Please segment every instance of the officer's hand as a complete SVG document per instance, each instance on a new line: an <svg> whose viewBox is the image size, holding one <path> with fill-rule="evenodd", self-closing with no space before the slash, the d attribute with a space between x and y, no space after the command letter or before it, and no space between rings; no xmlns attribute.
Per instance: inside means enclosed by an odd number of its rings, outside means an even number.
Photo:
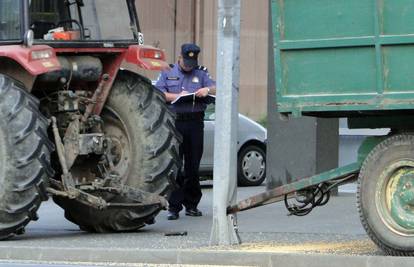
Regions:
<svg viewBox="0 0 414 267"><path fill-rule="evenodd" d="M203 87L205 88L202 88L196 91L196 96L199 97L205 97L207 96L209 92L209 88L207 87Z"/></svg>

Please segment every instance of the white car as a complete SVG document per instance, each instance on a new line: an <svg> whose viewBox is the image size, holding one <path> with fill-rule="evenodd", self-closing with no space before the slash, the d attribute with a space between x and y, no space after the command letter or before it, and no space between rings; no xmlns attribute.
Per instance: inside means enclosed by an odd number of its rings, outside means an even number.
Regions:
<svg viewBox="0 0 414 267"><path fill-rule="evenodd" d="M266 147L267 131L264 127L243 115L239 114L238 129L238 164L237 168L238 178L238 184L242 186L256 186L262 184L266 176ZM214 138L215 120L214 105L210 105L207 109L204 121L205 125L204 132L204 150L202 159L200 165L200 176L212 176L213 172L214 152Z"/></svg>

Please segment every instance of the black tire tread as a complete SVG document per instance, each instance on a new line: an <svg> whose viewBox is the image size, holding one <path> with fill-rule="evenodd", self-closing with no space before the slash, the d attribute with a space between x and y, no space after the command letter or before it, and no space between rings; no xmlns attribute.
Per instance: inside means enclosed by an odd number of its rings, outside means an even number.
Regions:
<svg viewBox="0 0 414 267"><path fill-rule="evenodd" d="M380 240L370 225L367 220L362 201L362 190L361 185L366 173L369 166L376 161L376 157L385 150L397 142L414 142L414 136L409 134L398 134L390 137L378 144L368 155L364 161L361 167L358 179L357 188L357 193L356 202L359 215L361 223L367 234L374 243L383 251L388 255L397 256L414 256L414 250L409 252L397 249L389 246Z"/></svg>
<svg viewBox="0 0 414 267"><path fill-rule="evenodd" d="M145 144L144 154L141 156L144 162L143 167L145 176L141 177L142 181L139 189L165 196L169 194L174 186L173 182L178 171L179 163L176 157L178 146L178 142L181 138L171 125L174 125L174 118L165 103L165 99L147 80L135 74L125 71L121 71L118 75L117 79L113 87L111 94L129 94L131 99L137 97L138 101L132 111L143 118L142 132L149 144ZM82 205L73 201L63 200L58 198L54 198L57 203L65 210L65 217L72 222L76 224L83 230L90 232L118 232L135 231L144 226L153 222L154 218L160 211L161 207L153 207L140 210L107 210L102 212ZM158 145L148 145L152 142ZM107 101L111 104L111 99Z"/></svg>
<svg viewBox="0 0 414 267"><path fill-rule="evenodd" d="M46 188L48 183L49 175L53 173L51 169L49 157L50 153L54 146L47 138L46 132L48 125L47 120L40 112L38 108L39 102L35 97L26 92L23 84L7 76L0 74L0 110L5 114L1 120L7 137L6 146L8 146L11 154L7 169L7 178L0 179L0 186L5 188L4 198L0 200L3 202L0 207L0 240L7 239L24 232L24 227L32 220L36 220L37 216L36 212L40 206L41 202L48 199Z"/></svg>

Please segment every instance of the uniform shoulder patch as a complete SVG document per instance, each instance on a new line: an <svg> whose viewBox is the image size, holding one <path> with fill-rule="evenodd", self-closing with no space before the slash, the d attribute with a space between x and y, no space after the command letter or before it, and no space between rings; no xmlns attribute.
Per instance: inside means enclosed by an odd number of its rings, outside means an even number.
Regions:
<svg viewBox="0 0 414 267"><path fill-rule="evenodd" d="M201 66L197 66L196 69L201 70L207 72L208 72L208 71L207 67L200 65Z"/></svg>
<svg viewBox="0 0 414 267"><path fill-rule="evenodd" d="M170 69L171 68L174 68L175 65L173 64L169 64Z"/></svg>

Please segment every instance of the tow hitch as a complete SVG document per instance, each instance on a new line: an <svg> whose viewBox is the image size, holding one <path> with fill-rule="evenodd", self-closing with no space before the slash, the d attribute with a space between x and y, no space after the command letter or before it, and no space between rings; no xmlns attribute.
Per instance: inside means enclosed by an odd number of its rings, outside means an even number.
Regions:
<svg viewBox="0 0 414 267"><path fill-rule="evenodd" d="M66 151L59 134L55 117L52 117L52 125L56 146L57 152L62 169L62 182L51 179L51 183L52 187L47 188L48 192L54 195L75 200L88 206L101 210L111 208L117 209L122 208L130 209L133 208L140 208L150 206L155 206L166 209L168 205L168 201L162 196L120 184L121 178L117 173L112 170L106 172L106 177L101 179L96 179L94 182L77 185L73 179L68 167L68 159ZM122 201L111 202L106 200L101 197L95 196L94 193L103 192L108 194L108 199L113 199L116 195L118 200L122 198ZM112 157L106 156L110 166L113 167ZM70 156L70 162L72 165L77 156Z"/></svg>
<svg viewBox="0 0 414 267"><path fill-rule="evenodd" d="M243 200L234 205L227 208L227 213L230 214L277 202L284 201L290 215L303 216L309 214L313 208L324 205L329 201L330 195L330 190L337 186L356 180L361 166L359 162L335 169L288 184L270 190ZM295 202L288 202L291 198L295 198Z"/></svg>

